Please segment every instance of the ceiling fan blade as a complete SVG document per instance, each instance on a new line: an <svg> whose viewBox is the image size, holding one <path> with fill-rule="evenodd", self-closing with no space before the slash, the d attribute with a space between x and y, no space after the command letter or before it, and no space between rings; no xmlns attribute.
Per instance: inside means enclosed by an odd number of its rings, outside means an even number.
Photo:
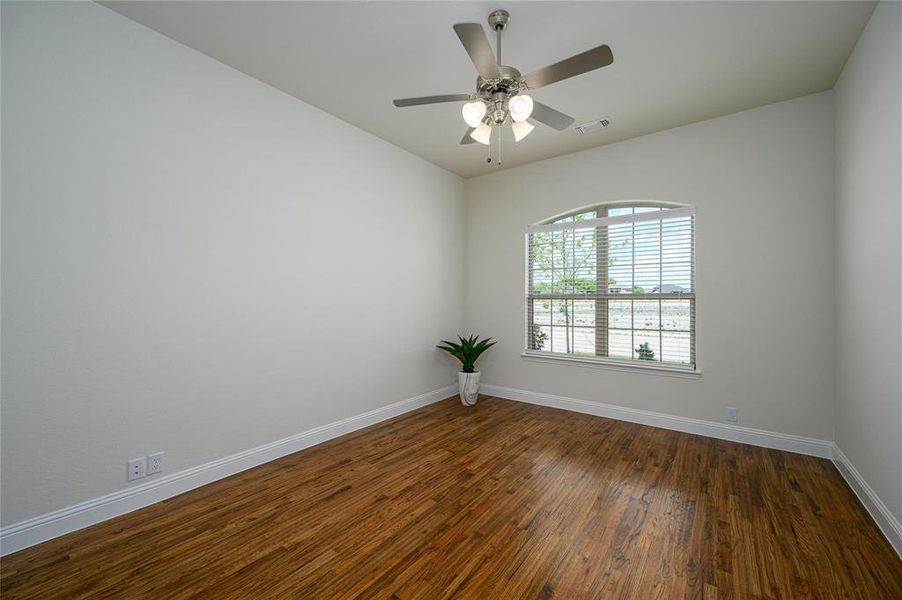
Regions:
<svg viewBox="0 0 902 600"><path fill-rule="evenodd" d="M485 34L483 27L477 23L462 23L452 26L479 73L484 79L497 79L501 77L494 53Z"/></svg>
<svg viewBox="0 0 902 600"><path fill-rule="evenodd" d="M461 145L463 145L475 143L475 140L470 136L475 130L475 128L468 128L460 142Z"/></svg>
<svg viewBox="0 0 902 600"><path fill-rule="evenodd" d="M609 46L602 45L527 74L524 79L531 90L544 86L609 65L613 62L613 55Z"/></svg>
<svg viewBox="0 0 902 600"><path fill-rule="evenodd" d="M399 99L395 99L393 102L396 107L404 107L431 104L449 102L471 100L471 94L454 94L452 95L441 95Z"/></svg>
<svg viewBox="0 0 902 600"><path fill-rule="evenodd" d="M559 131L567 129L575 120L574 118L537 101L533 100L533 109L530 118L545 124Z"/></svg>

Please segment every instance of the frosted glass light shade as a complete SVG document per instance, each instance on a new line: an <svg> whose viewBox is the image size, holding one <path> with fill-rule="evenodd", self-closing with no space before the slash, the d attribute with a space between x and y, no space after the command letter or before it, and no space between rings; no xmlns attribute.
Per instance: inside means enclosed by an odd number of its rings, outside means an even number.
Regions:
<svg viewBox="0 0 902 600"><path fill-rule="evenodd" d="M465 103L462 108L462 115L468 126L475 128L479 126L487 110L485 103L481 101L475 101L477 102Z"/></svg>
<svg viewBox="0 0 902 600"><path fill-rule="evenodd" d="M533 101L531 97L527 95L517 95L510 100L509 104L509 108L512 120L515 122L523 122L530 117L533 110Z"/></svg>
<svg viewBox="0 0 902 600"><path fill-rule="evenodd" d="M482 144L487 145L490 143L491 132L492 128L488 125L484 123L480 123L470 135L474 140Z"/></svg>
<svg viewBox="0 0 902 600"><path fill-rule="evenodd" d="M520 122L514 122L512 125L512 129L516 143L520 141L532 132L535 127L527 121Z"/></svg>

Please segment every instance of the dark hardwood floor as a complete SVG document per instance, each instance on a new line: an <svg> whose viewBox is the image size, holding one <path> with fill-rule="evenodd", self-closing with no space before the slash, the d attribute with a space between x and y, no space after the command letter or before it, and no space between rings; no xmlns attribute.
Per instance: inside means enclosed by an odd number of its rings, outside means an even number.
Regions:
<svg viewBox="0 0 902 600"><path fill-rule="evenodd" d="M902 598L902 563L829 461L493 398L482 398L474 409L450 399L270 463L147 508L3 558L0 568L0 588L3 598L330 598L664 598Z"/></svg>

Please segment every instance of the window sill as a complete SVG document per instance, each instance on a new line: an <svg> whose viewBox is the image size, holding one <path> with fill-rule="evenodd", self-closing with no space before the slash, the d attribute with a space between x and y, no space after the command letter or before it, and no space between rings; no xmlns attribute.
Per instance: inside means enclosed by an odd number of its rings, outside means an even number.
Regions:
<svg viewBox="0 0 902 600"><path fill-rule="evenodd" d="M591 367L630 372L635 372L663 376L691 379L701 379L701 372L697 370L656 364L638 364L634 362L621 361L613 359L571 356L539 352L526 351L521 354L522 359L540 362L562 363L572 366Z"/></svg>

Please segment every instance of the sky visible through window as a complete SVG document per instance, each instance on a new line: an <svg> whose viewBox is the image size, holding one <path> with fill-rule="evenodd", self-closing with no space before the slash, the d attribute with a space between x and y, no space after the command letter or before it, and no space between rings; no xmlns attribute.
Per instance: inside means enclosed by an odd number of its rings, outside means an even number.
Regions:
<svg viewBox="0 0 902 600"><path fill-rule="evenodd" d="M662 362L690 366L693 361L692 334L694 327L693 250L693 216L666 218L666 209L653 206L618 206L568 216L554 222L575 222L603 217L662 211L662 219L530 234L530 275L528 307L529 349L557 353ZM599 263L599 251L604 255Z"/></svg>

